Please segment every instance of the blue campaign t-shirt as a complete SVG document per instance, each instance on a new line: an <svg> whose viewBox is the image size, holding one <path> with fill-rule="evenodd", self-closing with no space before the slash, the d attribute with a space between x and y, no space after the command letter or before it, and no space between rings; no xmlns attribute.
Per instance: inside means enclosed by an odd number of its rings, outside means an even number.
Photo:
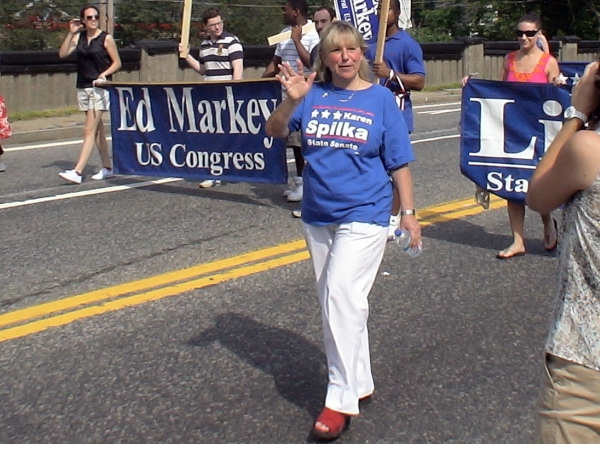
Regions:
<svg viewBox="0 0 600 450"><path fill-rule="evenodd" d="M289 131L302 131L302 151L306 163L303 173L302 221L312 225L321 226L336 223L364 222L388 226L392 200L392 186L389 173L414 160L414 156L405 122L390 91L379 85L374 85L364 90L354 91L336 88L330 83L315 85L296 109L289 123Z"/></svg>
<svg viewBox="0 0 600 450"><path fill-rule="evenodd" d="M393 35L386 38L384 47L383 60L394 72L405 74L419 74L425 76L426 72L423 57L423 52L421 46L406 31L401 29ZM405 104L403 113L409 132L413 132L413 122L412 103L409 95L405 100ZM366 58L372 63L374 61L376 53L376 44L371 44L368 48L365 54ZM391 81L388 86L392 90L397 90L399 87L398 83ZM386 84L387 80L381 79L380 84Z"/></svg>

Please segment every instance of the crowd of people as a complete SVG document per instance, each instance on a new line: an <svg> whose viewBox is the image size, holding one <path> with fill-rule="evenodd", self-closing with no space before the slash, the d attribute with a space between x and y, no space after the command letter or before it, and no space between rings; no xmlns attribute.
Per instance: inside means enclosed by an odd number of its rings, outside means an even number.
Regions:
<svg viewBox="0 0 600 450"><path fill-rule="evenodd" d="M385 23L385 46L379 61L375 44L367 45L359 31L349 22L337 20L335 10L328 5L316 9L311 21L306 0L287 0L281 10L287 38L280 41L262 77L277 77L282 87L282 101L266 121L268 135L285 140L295 156L295 175L285 193L289 202L302 202L294 216L300 217L316 280L328 369L328 385L323 409L312 425L313 435L329 440L339 437L374 392L368 335L369 297L387 242L399 227L409 232L412 247L422 246L421 228L417 219L410 164L415 160L410 140L413 124L411 91L424 89L426 72L421 47L399 24L400 0L391 0ZM600 88L599 61L589 65L573 92L571 112L534 172L527 196L527 206L541 214L544 230L543 244L549 252L558 246L559 280L551 326L545 346L545 361L537 415L537 441L541 443L600 443L600 219ZM59 57L77 54L77 102L86 117L83 143L75 167L58 174L65 180L79 185L94 146L98 147L103 167L92 179L101 180L114 176L102 119L109 106L108 91L102 87L122 65L113 36L99 29L99 8L89 5L82 8L79 19L70 21L69 30L59 50ZM201 16L207 35L200 45L198 60L180 45L188 65L208 81L242 80L244 49L237 37L225 31L223 16L219 8L208 7ZM539 17L530 13L519 20L515 32L520 49L507 55L499 79L506 82L560 83L558 63L549 53ZM513 242L496 256L502 260L525 254L524 225L525 205L508 200L507 207ZM359 136L346 137L338 126L328 140L313 140L308 129L316 123L329 126L344 111L365 131ZM11 135L5 112L0 108L0 139ZM563 206L560 233L552 212ZM208 179L199 184L205 189L219 185L220 180ZM5 170L0 147L0 171Z"/></svg>

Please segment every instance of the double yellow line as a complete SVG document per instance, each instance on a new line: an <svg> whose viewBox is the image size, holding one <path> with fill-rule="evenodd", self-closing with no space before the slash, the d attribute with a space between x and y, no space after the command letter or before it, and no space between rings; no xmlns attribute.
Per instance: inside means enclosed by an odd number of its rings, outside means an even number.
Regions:
<svg viewBox="0 0 600 450"><path fill-rule="evenodd" d="M181 270L171 272L50 302L0 315L0 342L18 338L50 328L65 325L77 320L176 295L246 276L305 260L309 258L303 239L292 242ZM438 205L420 211L418 218L422 226L427 226L477 214L483 209L470 198ZM505 201L493 196L489 208L495 209L505 206Z"/></svg>

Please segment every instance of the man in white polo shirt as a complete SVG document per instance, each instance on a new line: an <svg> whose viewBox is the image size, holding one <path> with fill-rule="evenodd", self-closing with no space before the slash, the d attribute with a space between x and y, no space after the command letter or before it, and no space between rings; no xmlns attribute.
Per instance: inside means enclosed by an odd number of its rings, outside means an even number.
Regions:
<svg viewBox="0 0 600 450"><path fill-rule="evenodd" d="M298 70L297 59L301 60L306 74L310 73L310 54L312 50L319 42L319 36L316 29L302 35L302 26L313 22L308 18L308 5L306 0L288 0L282 8L283 21L286 26L281 33L291 31L291 38L278 43L272 60L261 77L273 77L279 73L279 65L283 62L288 62L294 70ZM296 168L296 174L293 189L284 192L289 201L296 202L301 201L303 192L302 183L302 173L304 166L304 161L301 151L300 133L296 132L289 135L287 145L293 149ZM283 91L284 97L287 92Z"/></svg>

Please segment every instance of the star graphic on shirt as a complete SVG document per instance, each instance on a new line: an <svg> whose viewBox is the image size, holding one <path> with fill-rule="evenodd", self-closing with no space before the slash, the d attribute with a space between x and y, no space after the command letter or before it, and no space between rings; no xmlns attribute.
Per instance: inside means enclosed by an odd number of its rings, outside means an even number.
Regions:
<svg viewBox="0 0 600 450"><path fill-rule="evenodd" d="M319 111L317 110L313 110L311 114L311 118L315 118L318 117L319 113Z"/></svg>
<svg viewBox="0 0 600 450"><path fill-rule="evenodd" d="M335 120L340 120L342 116L342 113L339 111L335 111L337 112L333 113L333 116Z"/></svg>
<svg viewBox="0 0 600 450"><path fill-rule="evenodd" d="M330 114L331 113L327 110L321 112L321 118L322 118L326 119L329 118Z"/></svg>

